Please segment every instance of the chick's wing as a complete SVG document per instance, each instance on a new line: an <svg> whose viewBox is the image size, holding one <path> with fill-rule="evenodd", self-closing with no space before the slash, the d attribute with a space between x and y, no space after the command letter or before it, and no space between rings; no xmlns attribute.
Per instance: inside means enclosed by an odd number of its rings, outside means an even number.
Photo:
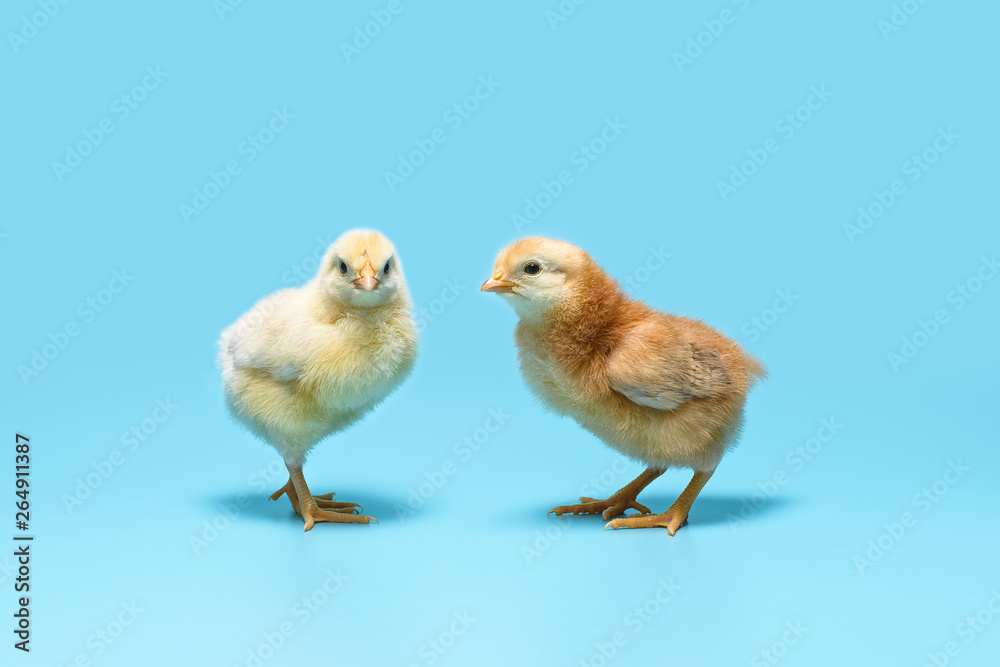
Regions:
<svg viewBox="0 0 1000 667"><path fill-rule="evenodd" d="M608 375L610 387L637 404L661 410L672 410L691 400L726 393L731 389L732 380L721 354L703 341L693 340L686 335L684 330L661 321L657 321L635 328L614 350L609 358Z"/></svg>
<svg viewBox="0 0 1000 667"><path fill-rule="evenodd" d="M291 289L267 297L246 313L224 333L224 353L229 355L234 366L241 369L256 369L268 372L275 380L286 382L296 380L301 374L306 360L304 351L306 346L296 344L296 340L308 334L308 328L297 322L299 318L294 311L295 294Z"/></svg>

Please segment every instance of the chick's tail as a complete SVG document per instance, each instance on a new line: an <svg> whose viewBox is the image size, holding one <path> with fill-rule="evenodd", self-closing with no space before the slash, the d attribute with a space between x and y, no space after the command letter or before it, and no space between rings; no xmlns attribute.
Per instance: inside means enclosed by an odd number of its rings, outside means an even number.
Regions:
<svg viewBox="0 0 1000 667"><path fill-rule="evenodd" d="M757 359L751 355L747 355L748 383L748 388L752 388L757 382L766 379L768 376L768 372L765 366Z"/></svg>

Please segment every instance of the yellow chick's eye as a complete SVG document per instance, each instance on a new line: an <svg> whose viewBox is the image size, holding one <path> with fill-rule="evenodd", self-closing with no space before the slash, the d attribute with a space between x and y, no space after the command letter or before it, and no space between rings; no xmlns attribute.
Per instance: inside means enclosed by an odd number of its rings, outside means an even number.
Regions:
<svg viewBox="0 0 1000 667"><path fill-rule="evenodd" d="M342 274L346 275L347 271L347 266L345 262L341 260L339 267L340 270Z"/></svg>
<svg viewBox="0 0 1000 667"><path fill-rule="evenodd" d="M387 261L383 269L383 273L387 276L390 270L390 263L391 262Z"/></svg>
<svg viewBox="0 0 1000 667"><path fill-rule="evenodd" d="M540 265L536 262L528 262L522 267L522 271L528 275L536 275L540 273L541 269Z"/></svg>

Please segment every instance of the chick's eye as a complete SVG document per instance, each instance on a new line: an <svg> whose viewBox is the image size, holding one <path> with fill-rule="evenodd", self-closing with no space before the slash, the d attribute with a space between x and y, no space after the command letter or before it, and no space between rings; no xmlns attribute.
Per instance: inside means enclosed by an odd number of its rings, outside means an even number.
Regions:
<svg viewBox="0 0 1000 667"><path fill-rule="evenodd" d="M390 269L390 262L387 261L383 269L383 273L386 275L389 273Z"/></svg>
<svg viewBox="0 0 1000 667"><path fill-rule="evenodd" d="M339 267L340 270L342 274L346 274L347 272L347 266L345 262L341 261Z"/></svg>
<svg viewBox="0 0 1000 667"><path fill-rule="evenodd" d="M539 264L535 262L530 262L525 264L522 270L525 274L532 275L537 275L542 270Z"/></svg>

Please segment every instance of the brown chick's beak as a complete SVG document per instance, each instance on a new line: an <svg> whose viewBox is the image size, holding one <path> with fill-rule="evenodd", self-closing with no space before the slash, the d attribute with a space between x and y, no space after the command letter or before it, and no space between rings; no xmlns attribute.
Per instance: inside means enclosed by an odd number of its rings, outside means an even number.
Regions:
<svg viewBox="0 0 1000 667"><path fill-rule="evenodd" d="M370 291L376 288L381 283L376 277L376 272L369 259L366 257L365 262L360 271L360 277L352 282L356 288Z"/></svg>
<svg viewBox="0 0 1000 667"><path fill-rule="evenodd" d="M497 270L490 279L486 280L481 287L481 292L508 293L513 293L513 289L516 285L516 283L502 280L502 272Z"/></svg>

